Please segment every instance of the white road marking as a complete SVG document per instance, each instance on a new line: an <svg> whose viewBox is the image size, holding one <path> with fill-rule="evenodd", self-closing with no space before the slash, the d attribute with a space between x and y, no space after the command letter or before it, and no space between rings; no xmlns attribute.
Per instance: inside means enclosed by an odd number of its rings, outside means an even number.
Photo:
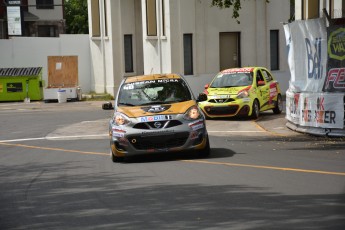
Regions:
<svg viewBox="0 0 345 230"><path fill-rule="evenodd" d="M60 139L77 138L81 139L81 138L98 137L107 137L110 135L108 134L100 134L96 135L87 135L69 136L56 136L48 137L30 138L17 139L7 140L0 140L0 143L16 142L25 141L42 140L49 140Z"/></svg>
<svg viewBox="0 0 345 230"><path fill-rule="evenodd" d="M252 131L242 131L236 130L220 131L209 131L208 129L208 133L252 133L263 132L267 132L265 131L258 131L260 130Z"/></svg>
<svg viewBox="0 0 345 230"><path fill-rule="evenodd" d="M107 137L110 135L108 134L95 134L93 135L83 135L63 136L50 136L34 138L24 138L20 139L4 140L0 140L0 144L1 143L17 142L24 141L45 140L67 139L78 139L96 137ZM208 130L208 133L263 133L267 131L256 130L256 131L251 130L247 131L236 130L218 131L214 131Z"/></svg>

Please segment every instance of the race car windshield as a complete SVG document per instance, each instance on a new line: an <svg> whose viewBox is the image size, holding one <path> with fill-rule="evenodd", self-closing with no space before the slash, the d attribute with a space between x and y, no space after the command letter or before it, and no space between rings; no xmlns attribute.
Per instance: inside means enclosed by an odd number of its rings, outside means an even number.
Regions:
<svg viewBox="0 0 345 230"><path fill-rule="evenodd" d="M239 73L236 72L232 73L220 74L215 77L215 80L211 83L210 87L213 88L219 88L236 87L247 86L252 84L253 78L251 73Z"/></svg>
<svg viewBox="0 0 345 230"><path fill-rule="evenodd" d="M121 87L119 95L118 104L128 106L134 106L154 104L172 103L191 100L192 98L191 94L188 87L183 80L175 79L164 79L162 80L151 80L131 83L125 84Z"/></svg>

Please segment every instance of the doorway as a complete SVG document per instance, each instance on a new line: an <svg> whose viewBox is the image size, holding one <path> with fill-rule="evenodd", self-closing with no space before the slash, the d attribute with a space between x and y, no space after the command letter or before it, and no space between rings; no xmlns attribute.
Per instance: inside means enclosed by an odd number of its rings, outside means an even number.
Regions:
<svg viewBox="0 0 345 230"><path fill-rule="evenodd" d="M240 67L241 65L240 44L240 33L238 32L221 32L219 36L219 42L220 64L220 70L224 70L224 69Z"/></svg>

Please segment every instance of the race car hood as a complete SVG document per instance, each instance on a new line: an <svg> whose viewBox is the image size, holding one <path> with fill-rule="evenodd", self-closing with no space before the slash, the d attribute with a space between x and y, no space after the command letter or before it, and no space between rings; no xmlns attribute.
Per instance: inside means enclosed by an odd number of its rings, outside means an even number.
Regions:
<svg viewBox="0 0 345 230"><path fill-rule="evenodd" d="M242 86L240 87L236 87L220 88L209 88L207 89L208 93L208 96L223 95L231 94L236 95L241 90L249 86Z"/></svg>
<svg viewBox="0 0 345 230"><path fill-rule="evenodd" d="M123 106L117 107L117 112L120 112L124 114L129 117L136 117L153 115L160 114L182 114L186 112L191 106L196 105L195 100L191 100L183 102L167 104L155 105L131 106Z"/></svg>

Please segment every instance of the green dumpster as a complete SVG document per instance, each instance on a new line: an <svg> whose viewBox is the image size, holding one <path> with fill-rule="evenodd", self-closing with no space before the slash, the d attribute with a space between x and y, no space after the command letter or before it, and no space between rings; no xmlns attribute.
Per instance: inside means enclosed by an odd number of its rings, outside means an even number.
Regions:
<svg viewBox="0 0 345 230"><path fill-rule="evenodd" d="M42 71L42 67L33 67L31 68L0 68L0 101L8 101L39 100L43 100L43 92Z"/></svg>

